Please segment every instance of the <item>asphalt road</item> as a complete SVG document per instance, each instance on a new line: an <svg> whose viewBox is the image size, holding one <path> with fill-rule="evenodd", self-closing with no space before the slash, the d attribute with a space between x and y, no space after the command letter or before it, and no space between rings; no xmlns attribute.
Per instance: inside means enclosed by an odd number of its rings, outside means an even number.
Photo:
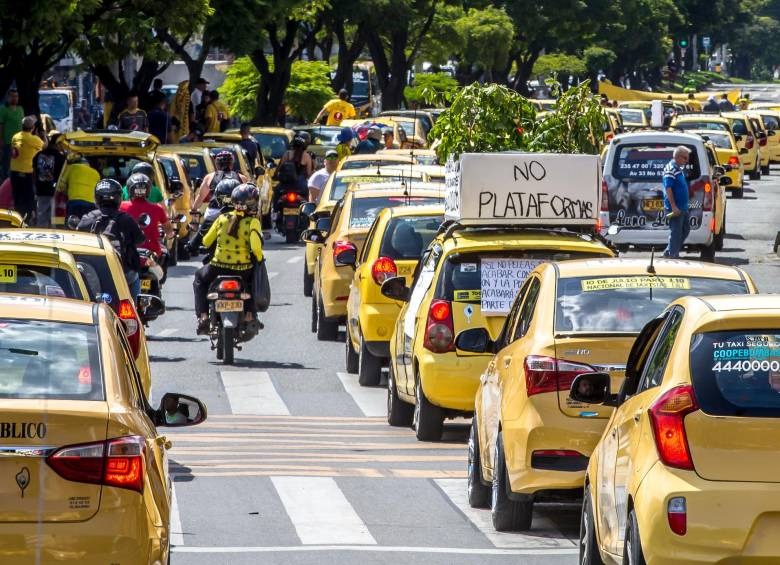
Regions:
<svg viewBox="0 0 780 565"><path fill-rule="evenodd" d="M470 510L465 499L467 421L448 425L443 443L418 443L410 430L389 427L385 422L385 389L358 387L356 376L344 373L344 342L319 342L309 330L310 300L302 296L303 245L284 245L276 235L266 246L273 295L272 308L262 317L266 328L236 356L235 367L218 364L206 338L195 335L191 280L198 263L189 262L172 269L164 293L169 311L149 328L155 400L167 391L196 395L208 405L209 420L200 426L165 432L174 444L169 453L176 503L172 523L175 564L311 564L416 563L447 564L540 563L576 563L579 507L575 505L537 505L532 531L522 534L497 534L492 530L488 510ZM769 177L747 184L744 200L728 199L726 246L716 261L745 267L764 292L780 292L780 261L770 248L780 224L780 167Z"/></svg>

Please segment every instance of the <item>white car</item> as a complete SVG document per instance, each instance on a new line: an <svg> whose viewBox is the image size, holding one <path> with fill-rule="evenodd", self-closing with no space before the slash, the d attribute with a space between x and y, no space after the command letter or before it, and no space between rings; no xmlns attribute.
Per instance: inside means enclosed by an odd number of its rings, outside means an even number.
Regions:
<svg viewBox="0 0 780 565"><path fill-rule="evenodd" d="M721 248L725 227L725 191L721 189L718 179L726 172L719 167L713 152L698 135L660 131L647 131L619 135L613 138L607 150L604 161L600 218L601 233L619 248L626 249L630 247L663 249L668 242L669 228L663 204L664 192L662 181L663 169L671 159L675 148L682 145L692 150L690 159L684 170L689 184L689 209L691 229L684 246L687 250L699 250L703 260L713 260L715 251Z"/></svg>

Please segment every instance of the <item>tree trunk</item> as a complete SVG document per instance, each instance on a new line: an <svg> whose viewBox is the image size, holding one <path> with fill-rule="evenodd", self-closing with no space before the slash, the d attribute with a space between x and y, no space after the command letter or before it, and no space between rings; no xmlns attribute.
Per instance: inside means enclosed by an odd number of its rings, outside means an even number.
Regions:
<svg viewBox="0 0 780 565"><path fill-rule="evenodd" d="M25 115L37 115L40 113L39 102L39 91L43 73L48 69L41 69L38 65L32 64L18 65L15 75L16 85L19 96L19 104L24 110Z"/></svg>
<svg viewBox="0 0 780 565"><path fill-rule="evenodd" d="M529 96L528 82L531 76L533 68L540 54L541 50L535 50L523 55L518 55L515 59L517 70L516 74L512 82L512 87L524 96Z"/></svg>
<svg viewBox="0 0 780 565"><path fill-rule="evenodd" d="M354 64L362 51L366 41L362 28L359 29L351 45L347 46L347 42L343 22L339 21L333 25L333 31L339 43L337 71L332 81L332 88L337 92L343 87L351 94L353 87L353 70Z"/></svg>
<svg viewBox="0 0 780 565"><path fill-rule="evenodd" d="M259 49L251 53L250 57L260 73L260 83L257 94L257 105L254 119L252 121L252 125L261 125L272 126L279 125L280 119L280 109L284 101L284 94L290 82L291 68L294 58L289 57L282 53L274 53L274 70L271 72L263 51Z"/></svg>

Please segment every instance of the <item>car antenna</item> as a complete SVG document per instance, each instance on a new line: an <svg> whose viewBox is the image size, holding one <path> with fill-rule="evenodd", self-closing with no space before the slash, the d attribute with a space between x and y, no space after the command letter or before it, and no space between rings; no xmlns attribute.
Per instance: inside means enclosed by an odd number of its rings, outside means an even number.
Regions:
<svg viewBox="0 0 780 565"><path fill-rule="evenodd" d="M652 275L656 275L656 270L654 266L654 261L655 247L651 247L651 255L650 262L647 268L647 273Z"/></svg>

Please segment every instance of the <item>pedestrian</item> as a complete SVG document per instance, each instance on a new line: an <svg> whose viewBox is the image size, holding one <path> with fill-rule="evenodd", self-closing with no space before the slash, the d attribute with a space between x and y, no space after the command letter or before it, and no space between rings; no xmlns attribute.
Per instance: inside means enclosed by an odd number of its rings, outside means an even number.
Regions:
<svg viewBox="0 0 780 565"><path fill-rule="evenodd" d="M81 103L75 114L75 127L78 129L87 129L91 127L91 117L87 105L87 101L84 99L82 99Z"/></svg>
<svg viewBox="0 0 780 565"><path fill-rule="evenodd" d="M2 159L0 163L0 179L8 177L11 155L11 140L15 134L21 131L24 114L24 110L19 104L19 97L18 92L14 87L8 90L6 97L6 103L0 107L0 148L2 155Z"/></svg>
<svg viewBox="0 0 780 565"><path fill-rule="evenodd" d="M689 215L689 189L687 179L685 175L684 168L689 162L691 151L687 146L677 146L674 151L672 158L663 170L662 181L664 192L664 207L669 226L669 239L667 247L664 252L664 257L678 258L690 230Z"/></svg>
<svg viewBox="0 0 780 565"><path fill-rule="evenodd" d="M315 119L314 123L321 123L322 118L327 115L327 120L326 125L340 125L344 119L351 119L356 117L357 113L353 105L348 101L349 95L346 89L341 89L338 94L338 97L327 102L320 111Z"/></svg>
<svg viewBox="0 0 780 565"><path fill-rule="evenodd" d="M179 125L178 121L175 117L171 117L167 134L167 143L174 143L178 141L180 137L179 134Z"/></svg>
<svg viewBox="0 0 780 565"><path fill-rule="evenodd" d="M702 106L700 102L695 99L694 93L689 93L687 99L687 103L688 109L692 112L702 112Z"/></svg>
<svg viewBox="0 0 780 565"><path fill-rule="evenodd" d="M16 211L30 222L35 212L35 194L33 178L33 161L36 155L48 145L48 139L37 117L32 115L23 118L21 130L12 137L11 147L10 173L15 207Z"/></svg>
<svg viewBox="0 0 780 565"><path fill-rule="evenodd" d="M354 151L354 154L374 154L381 148L382 136L381 130L377 126L372 126L368 128L365 139L359 142Z"/></svg>
<svg viewBox="0 0 780 565"><path fill-rule="evenodd" d="M247 122L243 122L240 126L240 133L241 139L238 144L243 148L247 155L250 163L253 164L256 162L260 149L258 142L251 136L251 125Z"/></svg>
<svg viewBox="0 0 780 565"><path fill-rule="evenodd" d="M163 85L163 81L159 78L155 78L153 81L152 90L149 91L144 98L142 106L147 112L151 112L152 109L156 107L158 101L161 95L167 101L165 94L162 89Z"/></svg>
<svg viewBox="0 0 780 565"><path fill-rule="evenodd" d="M86 158L82 157L78 161L70 163L64 172L59 182L58 191L65 193L67 198L66 213L67 217L74 216L80 218L95 209L94 194L95 186L100 180L101 174L97 169L93 168Z"/></svg>
<svg viewBox="0 0 780 565"><path fill-rule="evenodd" d="M204 137L204 129L202 125L198 123L196 123L191 126L189 133L179 139L179 143L186 143L199 142L203 141Z"/></svg>
<svg viewBox="0 0 780 565"><path fill-rule="evenodd" d="M720 112L727 112L734 111L735 109L734 105L730 102L726 93L723 93L719 102L718 103L718 107Z"/></svg>
<svg viewBox="0 0 780 565"><path fill-rule="evenodd" d="M352 154L351 143L354 138L354 133L352 129L348 127L343 127L337 137L338 145L337 143L336 150L340 161L344 159Z"/></svg>
<svg viewBox="0 0 780 565"><path fill-rule="evenodd" d="M210 101L204 112L204 121L208 133L215 133L223 131L228 127L229 123L230 113L228 107L220 100L218 91L214 90L209 95Z"/></svg>
<svg viewBox="0 0 780 565"><path fill-rule="evenodd" d="M193 110L194 111L197 107L201 105L203 93L207 91L207 88L210 83L205 78L201 77L195 82L195 87L191 94L190 98Z"/></svg>
<svg viewBox="0 0 780 565"><path fill-rule="evenodd" d="M195 117L195 122L203 124L205 131L208 131L207 127L206 116L206 111L211 101L211 91L205 91L201 97L201 103L194 109Z"/></svg>
<svg viewBox="0 0 780 565"><path fill-rule="evenodd" d="M709 96L705 104L702 108L702 111L706 113L719 113L719 106L714 96Z"/></svg>
<svg viewBox="0 0 780 565"><path fill-rule="evenodd" d="M600 96L600 103L602 107L610 107L610 102L608 96L604 93L603 92Z"/></svg>
<svg viewBox="0 0 780 565"><path fill-rule="evenodd" d="M37 201L37 219L36 223L38 227L51 228L52 202L55 192L57 182L65 162L65 156L58 144L61 134L55 134L50 139L47 147L37 154L34 160L34 178Z"/></svg>
<svg viewBox="0 0 780 565"><path fill-rule="evenodd" d="M139 102L138 95L134 92L130 92L126 98L126 108L118 114L116 124L119 130L125 130L149 132L149 125L147 113L138 106Z"/></svg>
<svg viewBox="0 0 780 565"><path fill-rule="evenodd" d="M149 132L157 138L163 144L168 143L167 137L170 125L170 116L167 111L167 100L162 92L153 96L157 97L153 101L153 106L148 114Z"/></svg>
<svg viewBox="0 0 780 565"><path fill-rule="evenodd" d="M332 173L335 172L339 161L338 153L333 149L326 151L324 159L324 167L314 172L308 179L309 199L310 202L319 202L319 198L323 187Z"/></svg>

